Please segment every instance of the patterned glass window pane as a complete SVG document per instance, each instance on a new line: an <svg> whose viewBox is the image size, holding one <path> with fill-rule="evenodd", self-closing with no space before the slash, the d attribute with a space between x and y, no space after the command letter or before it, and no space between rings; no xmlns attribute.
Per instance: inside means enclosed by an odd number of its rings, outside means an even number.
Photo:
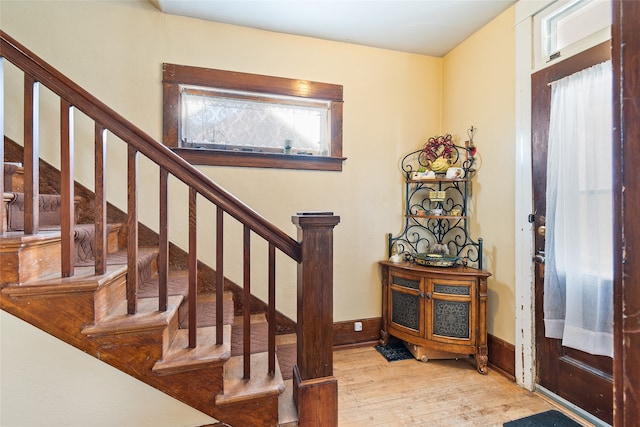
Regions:
<svg viewBox="0 0 640 427"><path fill-rule="evenodd" d="M327 156L330 150L330 105L328 101L301 99L289 97L230 91L191 89L183 87L181 95L182 113L180 142L182 148L199 148Z"/></svg>

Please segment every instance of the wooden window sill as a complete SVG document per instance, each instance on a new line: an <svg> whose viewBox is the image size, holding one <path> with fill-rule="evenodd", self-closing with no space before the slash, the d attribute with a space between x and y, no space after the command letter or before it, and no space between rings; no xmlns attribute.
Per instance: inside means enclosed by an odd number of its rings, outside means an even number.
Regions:
<svg viewBox="0 0 640 427"><path fill-rule="evenodd" d="M246 151L209 150L188 148L171 148L174 152L190 163L196 165L251 167L292 169L309 170L342 171L342 167L343 161L347 158L341 157L331 157L307 155L271 153Z"/></svg>

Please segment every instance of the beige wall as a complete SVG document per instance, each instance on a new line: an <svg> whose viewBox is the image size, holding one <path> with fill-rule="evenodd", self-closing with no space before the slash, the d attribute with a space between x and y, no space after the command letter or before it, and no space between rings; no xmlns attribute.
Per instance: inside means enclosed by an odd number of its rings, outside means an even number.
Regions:
<svg viewBox="0 0 640 427"><path fill-rule="evenodd" d="M344 85L344 154L347 158L342 172L317 172L261 169L205 167L201 170L292 236L296 234L290 216L301 210L331 210L342 218L335 230L334 321L342 321L381 316L380 283L377 262L386 256L386 233L398 233L402 224L402 180L397 162L406 152L417 149L430 137L447 131L464 141L466 129L471 125L478 127L476 139L482 163L473 190L473 235L484 237L486 266L493 274L490 283L489 332L509 342L514 343L513 230L514 59L513 8L508 11L442 59L274 33L161 14L147 0L82 2L72 1L0 1L0 27L154 137L161 138L161 64L165 62L327 82ZM93 165L91 161L92 131L86 120L79 116L76 145L76 179L92 188ZM111 202L125 207L123 159L125 149L115 141L110 141L108 176ZM283 260L279 265L278 308L295 318L294 265ZM173 184L171 239L185 247L184 191ZM50 162L58 163L57 146L48 135L57 135L57 117L55 113L43 127L42 152ZM151 190L140 194L143 222L156 228L156 197ZM21 110L12 106L21 99L21 91L7 88L5 112L19 120ZM213 251L202 224L200 255L213 265ZM141 177L153 187L157 179L155 169L142 160ZM7 119L6 134L21 141L21 122ZM224 271L240 284L237 267L228 265ZM15 332L14 323L2 323L3 338L8 330ZM44 93L44 105L57 105ZM51 344L43 340L38 345L46 351ZM10 79L17 74L7 67ZM231 241L230 254L237 249Z"/></svg>
<svg viewBox="0 0 640 427"><path fill-rule="evenodd" d="M87 354L57 339L4 311L0 311L0 424L4 427L36 427L41 426L66 427L141 427L145 426L164 427L189 427L207 425L213 422L212 418Z"/></svg>
<svg viewBox="0 0 640 427"><path fill-rule="evenodd" d="M161 138L161 63L166 62L327 82L344 85L344 155L347 159L342 172L319 172L219 167L202 167L204 172L293 237L296 231L290 220L291 215L303 210L333 211L342 218L335 231L335 288L334 321L380 316L381 301L377 262L386 255L385 233L398 231L401 224L401 180L397 163L402 154L417 147L428 137L439 132L441 119L441 59L261 31L181 17L163 15L148 2L30 2L2 2L2 25L4 30L156 138ZM112 143L109 154L110 199L122 208L126 205L125 193L116 189L124 188L123 147ZM279 266L279 309L295 318L295 265L284 260ZM173 220L170 237L186 248L185 193L174 186L174 208L170 215ZM77 137L77 179L92 187L92 164L81 160L90 149L91 130ZM142 220L153 228L156 223L157 197L152 189L141 194ZM239 264L231 262L236 251L233 236L228 236L230 249L225 273L240 284ZM202 227L200 254L213 265L213 248ZM156 171L142 162L142 177L155 187ZM20 140L20 129L7 123L7 134ZM56 149L42 149L53 159L57 158ZM266 293L261 286L254 286L260 297Z"/></svg>
<svg viewBox="0 0 640 427"><path fill-rule="evenodd" d="M511 7L444 57L443 74L443 130L450 132L460 132L462 141L468 138L464 130L472 125L478 129L474 138L480 158L476 179L473 184L473 196L472 205L474 217L471 227L472 236L484 238L485 268L494 275L489 279L488 332L511 343L515 343L515 262L514 258L515 238L514 211L515 202L514 171L515 138L515 7Z"/></svg>

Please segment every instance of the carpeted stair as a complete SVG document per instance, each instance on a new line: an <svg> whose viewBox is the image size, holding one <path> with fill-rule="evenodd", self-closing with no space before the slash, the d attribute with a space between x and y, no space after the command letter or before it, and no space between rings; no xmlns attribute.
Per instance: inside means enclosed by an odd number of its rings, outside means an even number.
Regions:
<svg viewBox="0 0 640 427"><path fill-rule="evenodd" d="M44 230L59 229L61 221L60 214L60 195L55 195L41 194L39 197L39 227ZM24 231L24 205L25 201L23 193L9 192L12 195L7 208L7 231Z"/></svg>
<svg viewBox="0 0 640 427"><path fill-rule="evenodd" d="M10 200L7 207L7 231L24 231L24 194L19 192L23 188L22 175L23 169L15 164L5 163L4 168L6 191L5 198ZM159 293L157 269L158 248L149 248L139 247L138 252L138 275L139 281L138 298L157 298ZM74 263L76 267L85 267L95 265L95 226L91 224L74 224ZM41 230L60 230L61 195L39 194L39 226ZM243 336L242 317L234 317L234 309L232 293L225 292L223 305L224 309L224 325L232 325L231 356L241 356L243 352ZM277 357L284 380L291 379L293 366L296 362L296 350L295 335L277 336L276 347ZM125 233L123 224L107 224L107 265L127 265L127 250L119 245L121 233ZM267 352L268 343L268 324L263 314L251 316L251 354ZM214 326L216 318L215 294L202 293L198 295L197 306L197 321L198 327ZM168 296L188 295L188 273L184 271L171 271L168 278ZM178 320L180 329L189 328L188 307L186 300L179 308Z"/></svg>

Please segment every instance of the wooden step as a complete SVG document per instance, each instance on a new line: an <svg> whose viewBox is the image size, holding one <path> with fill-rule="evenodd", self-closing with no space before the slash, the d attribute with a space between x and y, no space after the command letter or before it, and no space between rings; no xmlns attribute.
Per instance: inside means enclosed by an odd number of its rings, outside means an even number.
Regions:
<svg viewBox="0 0 640 427"><path fill-rule="evenodd" d="M231 341L230 342L231 328L230 324L223 327L223 342L220 346L216 344L216 326L197 328L196 333L197 346L194 348L188 348L189 331L184 329L177 332L163 358L155 363L153 367L153 372L159 375L168 375L176 373L200 369L204 367L216 366L220 366L226 362L230 357L230 353Z"/></svg>
<svg viewBox="0 0 640 427"><path fill-rule="evenodd" d="M138 250L138 271L140 283L152 280L155 276L157 272L157 265L158 249L154 247L140 247ZM107 255L107 265L127 265L127 249L122 249ZM76 262L76 267L94 266L95 261L94 259L89 258L80 262Z"/></svg>
<svg viewBox="0 0 640 427"><path fill-rule="evenodd" d="M0 239L0 287L12 284L19 284L38 279L60 277L61 253L61 235L59 230L44 230L35 235L26 235L21 231L11 231L4 233ZM109 243L110 249L117 249L120 230L124 226L121 224L112 224L109 230ZM140 258L144 263L144 257L148 256L151 263L151 271L155 271L156 267L157 249L145 249L140 250ZM120 264L126 264L126 251L108 258L107 263L111 265ZM92 266L96 262L93 258L89 258L75 262L75 267Z"/></svg>
<svg viewBox="0 0 640 427"><path fill-rule="evenodd" d="M74 226L75 264L80 265L93 264L95 259L94 249L95 241L95 224L78 224ZM121 223L116 223L112 224L107 224L107 254L115 253L127 246L122 243L121 235L125 226Z"/></svg>
<svg viewBox="0 0 640 427"><path fill-rule="evenodd" d="M38 227L42 230L55 230L60 228L61 220L61 196L58 194L39 194L38 199L39 218ZM3 198L4 206L6 210L6 224L3 226L6 231L24 231L24 209L25 199L23 193L13 192L3 192ZM81 202L81 197L77 197L73 200L77 210L77 205Z"/></svg>
<svg viewBox="0 0 640 427"><path fill-rule="evenodd" d="M4 192L24 192L24 169L20 163L5 162L4 165Z"/></svg>
<svg viewBox="0 0 640 427"><path fill-rule="evenodd" d="M234 426L271 426L278 425L278 397L286 390L277 362L274 376L267 373L268 361L268 353L259 353L251 356L251 367L252 377L248 380L243 379L243 357L231 357L225 365L224 382L223 392L217 395L215 399L218 414L216 418Z"/></svg>
<svg viewBox="0 0 640 427"><path fill-rule="evenodd" d="M25 283L31 280L60 274L61 254L60 231L42 232L36 235L26 235L21 232L6 232L0 239L0 288L8 285Z"/></svg>
<svg viewBox="0 0 640 427"><path fill-rule="evenodd" d="M216 295L212 293L204 293L197 296L197 327L203 327L215 325L216 321ZM223 324L228 325L232 325L234 318L234 313L233 294L230 292L224 292L223 309ZM179 318L179 322L180 328L185 329L189 327L188 305L184 304L180 307Z"/></svg>
<svg viewBox="0 0 640 427"><path fill-rule="evenodd" d="M283 392L285 388L278 363L276 363L274 375L269 375L267 371L268 365L268 356L267 352L253 354L251 357L251 368L252 376L250 380L243 379L243 356L231 357L225 366L225 373L224 392L216 397L216 404L224 406L238 403L258 397L279 395Z"/></svg>
<svg viewBox="0 0 640 427"><path fill-rule="evenodd" d="M74 276L62 278L56 272L55 277L32 280L18 285L5 287L2 294L17 300L39 299L60 296L72 296L73 294L92 293L93 297L87 301L93 304L93 313L92 320L99 321L108 315L112 310L116 302L122 301L125 297L126 275L126 266L110 266L104 275L95 275L93 267L77 268Z"/></svg>
<svg viewBox="0 0 640 427"><path fill-rule="evenodd" d="M184 297L180 296L171 296L168 300L167 310L163 312L158 311L158 300L154 298L139 299L138 304L138 313L131 315L127 313L127 301L123 300L118 303L111 312L102 319L94 324L86 327L82 330L82 334L89 337L95 337L107 335L116 335L141 332L160 329L168 327L173 327L177 332L177 311L179 306L182 302Z"/></svg>
<svg viewBox="0 0 640 427"><path fill-rule="evenodd" d="M276 359L275 372L273 376L269 375L267 371L268 367L268 352L262 352L251 355L251 379L247 380L243 379L243 356L237 356L231 357L225 366L225 373L224 392L216 397L216 404L221 405L229 405L252 399L256 397L275 395L280 395L285 389L279 366Z"/></svg>

